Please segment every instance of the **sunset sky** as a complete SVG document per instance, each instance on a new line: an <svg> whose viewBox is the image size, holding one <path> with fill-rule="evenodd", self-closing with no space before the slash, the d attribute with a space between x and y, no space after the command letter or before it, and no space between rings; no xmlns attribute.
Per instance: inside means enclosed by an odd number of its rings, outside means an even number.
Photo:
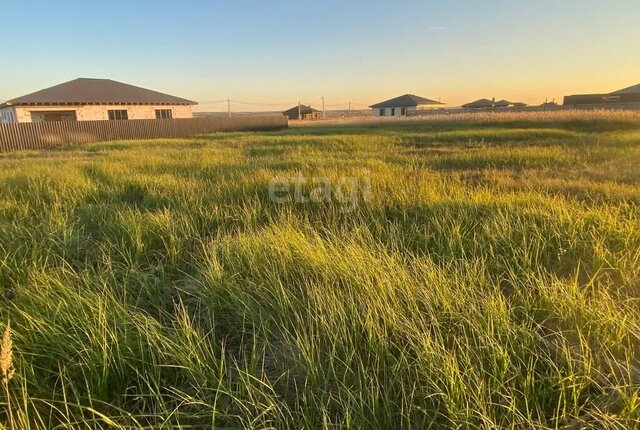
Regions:
<svg viewBox="0 0 640 430"><path fill-rule="evenodd" d="M547 98L561 100L564 95L589 92L607 92L640 83L639 26L640 0L550 0L354 1L259 1L132 0L50 2L25 0L2 3L3 42L0 51L0 100L6 100L78 77L100 77L113 79L200 101L199 110L226 110L226 104L215 101L229 98L250 104L234 104L234 110L278 110L300 101L317 105L319 97L325 96L328 108L344 108L350 99L355 108L406 93L439 99L453 106L484 97L539 104Z"/></svg>

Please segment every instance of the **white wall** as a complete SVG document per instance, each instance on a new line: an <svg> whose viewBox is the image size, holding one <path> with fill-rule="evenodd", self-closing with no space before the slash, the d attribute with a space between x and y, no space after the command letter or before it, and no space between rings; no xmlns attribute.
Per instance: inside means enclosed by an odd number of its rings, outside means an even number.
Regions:
<svg viewBox="0 0 640 430"><path fill-rule="evenodd" d="M375 117L382 116L380 111L384 111L384 116L401 116L402 109L401 107L398 107L394 108L372 108L372 116L377 116ZM415 110L415 108L405 108L407 113L411 110ZM393 111L393 115L392 114Z"/></svg>
<svg viewBox="0 0 640 430"><path fill-rule="evenodd" d="M372 108L372 116L377 116L375 117L382 116L380 111L384 111L384 116L402 116L401 112L403 108L399 107L394 108ZM405 115L420 110L430 110L441 109L445 106L441 105L421 105L413 107L408 107L404 108L405 110ZM392 115L392 109L395 109L394 115Z"/></svg>
<svg viewBox="0 0 640 430"><path fill-rule="evenodd" d="M427 105L420 105L415 108L412 108L413 111L433 110L437 110L446 108L446 105L434 105L431 104Z"/></svg>
<svg viewBox="0 0 640 430"><path fill-rule="evenodd" d="M155 119L155 109L171 109L173 118L193 118L192 105L177 105L173 106L159 105L101 105L67 106L63 106L14 106L15 112L14 116L18 122L36 122L43 119L41 112L53 111L60 112L66 111L75 112L77 121L105 120L109 120L108 113L109 110L127 110L128 114L128 119L132 120L141 119Z"/></svg>

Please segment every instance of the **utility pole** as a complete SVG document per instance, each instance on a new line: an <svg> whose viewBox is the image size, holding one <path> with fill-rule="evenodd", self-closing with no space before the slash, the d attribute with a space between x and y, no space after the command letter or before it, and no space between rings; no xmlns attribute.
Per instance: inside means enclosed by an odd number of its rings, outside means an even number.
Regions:
<svg viewBox="0 0 640 430"><path fill-rule="evenodd" d="M348 108L350 114L351 111L351 101L349 101L349 107Z"/></svg>
<svg viewBox="0 0 640 430"><path fill-rule="evenodd" d="M302 120L301 106L301 102L299 100L298 105L298 120Z"/></svg>
<svg viewBox="0 0 640 430"><path fill-rule="evenodd" d="M227 99L228 109L228 117L231 118L231 110L230 99Z"/></svg>
<svg viewBox="0 0 640 430"><path fill-rule="evenodd" d="M323 95L322 98L322 113L323 119L326 119L325 108L325 99Z"/></svg>

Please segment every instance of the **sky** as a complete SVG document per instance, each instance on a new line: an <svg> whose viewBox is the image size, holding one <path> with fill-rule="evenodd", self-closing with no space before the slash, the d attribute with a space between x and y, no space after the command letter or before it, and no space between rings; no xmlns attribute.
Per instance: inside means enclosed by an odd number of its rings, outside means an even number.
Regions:
<svg viewBox="0 0 640 430"><path fill-rule="evenodd" d="M67 1L23 0L2 3L0 14L3 41L0 45L0 102L79 77L108 78L199 101L198 111L225 111L227 98L233 100L232 110L280 110L300 102L320 107L320 98L325 97L326 109L358 108L409 92L455 106L481 98L496 98L535 104L572 94L609 92L640 83L639 27L640 1L636 0L339 0L294 1L276 0L153 0Z"/></svg>

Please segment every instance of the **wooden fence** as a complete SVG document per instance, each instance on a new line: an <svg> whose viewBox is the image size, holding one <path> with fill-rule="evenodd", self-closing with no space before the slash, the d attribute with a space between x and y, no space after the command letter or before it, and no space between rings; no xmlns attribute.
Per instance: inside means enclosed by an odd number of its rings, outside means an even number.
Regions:
<svg viewBox="0 0 640 430"><path fill-rule="evenodd" d="M71 121L0 124L0 152L4 152L31 149L40 149L58 146L117 140L130 140L164 138L181 138L216 132L245 131L263 131L287 128L287 119L281 115L265 115L263 116L237 117L207 117L184 119L103 121Z"/></svg>

